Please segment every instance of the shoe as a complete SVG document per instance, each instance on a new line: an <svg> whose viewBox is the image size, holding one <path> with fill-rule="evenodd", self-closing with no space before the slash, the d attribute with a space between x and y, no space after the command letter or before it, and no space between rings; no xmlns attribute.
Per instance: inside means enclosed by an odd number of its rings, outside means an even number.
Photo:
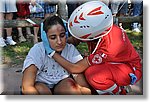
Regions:
<svg viewBox="0 0 150 102"><path fill-rule="evenodd" d="M120 87L121 91L119 94L121 95L125 95L131 92L132 92L131 86L129 85L127 86L122 86Z"/></svg>
<svg viewBox="0 0 150 102"><path fill-rule="evenodd" d="M16 45L16 43L17 42L13 41L12 36L8 36L10 37L7 37L6 42L7 44L12 45Z"/></svg>
<svg viewBox="0 0 150 102"><path fill-rule="evenodd" d="M25 42L27 40L23 37L25 36L20 36L19 39L20 42Z"/></svg>
<svg viewBox="0 0 150 102"><path fill-rule="evenodd" d="M35 36L32 34L26 34L29 36Z"/></svg>
<svg viewBox="0 0 150 102"><path fill-rule="evenodd" d="M26 35L27 39L32 38L35 36L32 34L28 34Z"/></svg>
<svg viewBox="0 0 150 102"><path fill-rule="evenodd" d="M4 39L1 37L0 38L0 47L4 47L7 46Z"/></svg>

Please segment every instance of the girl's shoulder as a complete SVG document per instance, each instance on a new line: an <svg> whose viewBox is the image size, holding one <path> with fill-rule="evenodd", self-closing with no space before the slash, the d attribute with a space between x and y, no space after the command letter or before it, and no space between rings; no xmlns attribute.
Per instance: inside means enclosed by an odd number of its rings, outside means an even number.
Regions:
<svg viewBox="0 0 150 102"><path fill-rule="evenodd" d="M45 51L43 44L43 42L38 42L40 43L36 43L30 50L31 51L41 52Z"/></svg>
<svg viewBox="0 0 150 102"><path fill-rule="evenodd" d="M72 44L69 44L67 43L63 51L62 52L66 54L71 56L72 55L73 55L78 52L77 48Z"/></svg>

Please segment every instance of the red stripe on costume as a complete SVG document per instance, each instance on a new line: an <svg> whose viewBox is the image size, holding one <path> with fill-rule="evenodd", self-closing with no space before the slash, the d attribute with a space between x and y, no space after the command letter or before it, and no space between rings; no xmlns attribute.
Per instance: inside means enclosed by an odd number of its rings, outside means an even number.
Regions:
<svg viewBox="0 0 150 102"><path fill-rule="evenodd" d="M95 36L96 37L98 37L105 34L105 32L102 32L102 33Z"/></svg>
<svg viewBox="0 0 150 102"><path fill-rule="evenodd" d="M99 7L94 9L87 14L88 15L97 15L104 14L104 12L100 11L101 7L102 6Z"/></svg>
<svg viewBox="0 0 150 102"><path fill-rule="evenodd" d="M109 28L104 31L108 31L112 28L110 26Z"/></svg>
<svg viewBox="0 0 150 102"><path fill-rule="evenodd" d="M85 39L92 34L90 33L91 34L86 34L86 35L79 37Z"/></svg>
<svg viewBox="0 0 150 102"><path fill-rule="evenodd" d="M77 19L77 15L74 20L74 23L79 23Z"/></svg>
<svg viewBox="0 0 150 102"><path fill-rule="evenodd" d="M69 25L70 27L73 26L72 22L70 22Z"/></svg>
<svg viewBox="0 0 150 102"><path fill-rule="evenodd" d="M119 91L119 87L118 86L111 92L114 94L118 93Z"/></svg>
<svg viewBox="0 0 150 102"><path fill-rule="evenodd" d="M83 18L83 13L81 13L81 15L79 17L80 20L85 20L85 18Z"/></svg>

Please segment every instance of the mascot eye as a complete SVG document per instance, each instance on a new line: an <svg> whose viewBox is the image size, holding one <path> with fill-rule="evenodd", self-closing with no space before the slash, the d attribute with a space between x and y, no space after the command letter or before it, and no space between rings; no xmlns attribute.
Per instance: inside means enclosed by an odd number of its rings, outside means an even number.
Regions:
<svg viewBox="0 0 150 102"><path fill-rule="evenodd" d="M91 26L86 25L88 26L80 26L80 28L89 28Z"/></svg>
<svg viewBox="0 0 150 102"><path fill-rule="evenodd" d="M104 18L107 19L107 17L110 15L108 15Z"/></svg>

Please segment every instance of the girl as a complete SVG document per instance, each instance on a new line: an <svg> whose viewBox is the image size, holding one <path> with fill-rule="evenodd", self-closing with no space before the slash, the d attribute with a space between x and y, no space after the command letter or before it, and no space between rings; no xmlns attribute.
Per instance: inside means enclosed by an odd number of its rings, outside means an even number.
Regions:
<svg viewBox="0 0 150 102"><path fill-rule="evenodd" d="M23 94L91 94L91 92L88 85L85 80L82 74L78 75L74 75L74 77L66 70L53 59L48 57L46 52L44 48L43 42L41 42L34 45L29 52L24 62L23 72L22 85L22 90ZM57 16L47 17L43 24L43 27L45 31L41 30L42 35L45 35L48 39L52 49L56 50L55 51L66 59L74 63L75 63L83 58L82 57L74 46L66 43L66 36L65 27L62 20Z"/></svg>

